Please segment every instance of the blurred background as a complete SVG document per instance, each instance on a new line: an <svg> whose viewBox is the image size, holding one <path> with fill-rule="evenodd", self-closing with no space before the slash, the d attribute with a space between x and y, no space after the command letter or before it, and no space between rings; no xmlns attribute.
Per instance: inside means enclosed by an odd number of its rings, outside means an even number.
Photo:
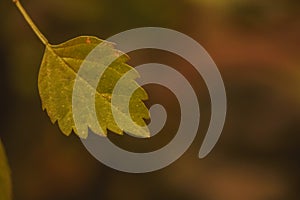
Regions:
<svg viewBox="0 0 300 200"><path fill-rule="evenodd" d="M46 113L42 110L37 88L37 79L44 48L10 0L1 0L0 5L0 47L1 125L0 136L5 146L12 172L14 200L67 200L96 199L115 200L119 199L142 200L162 199L185 200L299 200L300 172L300 54L300 1L296 0L155 0L51 0L46 1L30 0L22 0L23 5L41 30L52 44L57 44L80 35L94 35L104 39L117 33L133 28L148 26L156 26L174 29L188 35L196 40L207 50L218 66L224 80L228 98L228 112L225 127L220 139L214 150L204 159L200 160L197 156L209 123L210 114L210 101L206 86L201 78L186 61L170 53L152 50L145 50L130 53L130 64L134 66L149 62L159 62L173 67L181 72L190 82L197 91L201 110L201 119L199 132L195 141L185 154L171 165L161 170L145 174L129 174L113 170L100 163L89 154L75 134L67 137L61 133L57 125L52 125ZM148 140L140 140L127 136L118 136L109 132L109 138L122 148L138 152L145 152L157 149L167 144L174 136L179 124L179 105L173 94L166 88L155 85L144 86L150 97L146 104L160 103L166 106L168 117L165 127L159 134Z"/></svg>

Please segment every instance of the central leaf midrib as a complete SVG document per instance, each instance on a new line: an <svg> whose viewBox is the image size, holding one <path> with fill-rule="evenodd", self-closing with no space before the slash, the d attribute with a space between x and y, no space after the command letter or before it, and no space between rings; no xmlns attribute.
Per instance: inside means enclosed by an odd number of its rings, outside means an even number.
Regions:
<svg viewBox="0 0 300 200"><path fill-rule="evenodd" d="M78 72L76 72L68 62L67 62L53 50L54 49L50 46L51 47L48 47L51 52L52 53L60 60L66 65L68 66L68 69L70 69L74 75L79 77L82 80L88 84L86 85L88 85L93 89L95 89L97 93L103 97L104 99L108 99L106 98L96 89L87 81L78 74Z"/></svg>

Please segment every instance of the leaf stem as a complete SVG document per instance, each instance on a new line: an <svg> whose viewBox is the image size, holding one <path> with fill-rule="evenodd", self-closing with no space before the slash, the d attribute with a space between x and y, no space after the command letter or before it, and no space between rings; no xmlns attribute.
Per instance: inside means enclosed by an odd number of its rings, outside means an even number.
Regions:
<svg viewBox="0 0 300 200"><path fill-rule="evenodd" d="M19 1L20 0L12 0L15 4L23 16L26 21L38 37L43 44L47 46L49 45L49 43L45 36L43 35L34 23L23 7Z"/></svg>

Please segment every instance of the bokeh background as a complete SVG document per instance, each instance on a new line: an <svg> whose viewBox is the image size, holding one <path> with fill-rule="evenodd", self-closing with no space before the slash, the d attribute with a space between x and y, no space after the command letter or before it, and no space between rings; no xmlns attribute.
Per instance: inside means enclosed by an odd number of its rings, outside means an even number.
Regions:
<svg viewBox="0 0 300 200"><path fill-rule="evenodd" d="M210 114L210 104L207 89L201 78L186 61L166 52L147 50L130 53L132 66L149 62L159 62L172 66L186 76L198 93L201 110L201 121L198 135L193 144L181 158L171 165L159 171L145 174L129 174L116 171L105 166L92 157L74 134L68 137L63 135L56 124L52 125L46 113L42 111L37 88L38 69L43 55L44 47L35 36L10 0L0 0L0 55L1 117L0 136L6 148L12 172L14 200L80 200L84 199L127 200L177 199L192 200L295 200L299 199L300 175L300 55L300 0L294 0L140 0L22 0L23 4L41 30L52 44L57 44L80 35L94 35L104 39L115 34L128 29L146 26L158 26L174 29L190 36L203 45L215 61L223 77L228 97L228 114L224 130L218 144L209 156L201 160L196 157L208 126ZM151 98L145 104L161 103L165 105L168 112L167 124L159 134L147 141L109 133L110 139L123 148L138 152L144 152L160 148L169 142L176 132L179 121L179 107L174 95L165 88L155 85L144 86Z"/></svg>

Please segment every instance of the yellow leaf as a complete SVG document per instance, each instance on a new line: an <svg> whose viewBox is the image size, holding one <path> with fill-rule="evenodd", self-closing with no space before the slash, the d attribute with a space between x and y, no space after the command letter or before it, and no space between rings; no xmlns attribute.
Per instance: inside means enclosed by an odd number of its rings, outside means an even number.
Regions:
<svg viewBox="0 0 300 200"><path fill-rule="evenodd" d="M6 156L1 140L0 141L0 199L3 200L11 200L12 198L12 193L11 182L9 166L8 165Z"/></svg>
<svg viewBox="0 0 300 200"><path fill-rule="evenodd" d="M57 45L51 45L43 34L39 30L28 15L19 0L13 0L19 10L27 22L46 48L39 73L38 86L43 108L47 110L48 115L53 123L57 121L60 128L65 135L69 135L74 130L81 138L87 138L89 128L97 134L105 136L107 133L107 129L119 134L123 134L123 130L139 137L149 137L150 133L146 126L144 119L149 118L149 112L143 102L148 98L147 94L141 87L137 87L137 83L133 79L139 76L132 67L124 63L128 60L128 57L115 49L112 44L91 36L83 36L72 39L64 43ZM97 116L97 120L92 120L93 116L91 112L85 112L78 121L75 127L72 108L72 98L74 83L78 75L78 71L81 65L90 52L100 43L103 48L100 55L101 59L96 62L89 62L89 68L103 66L107 67L100 79L98 86L94 87L89 81L80 76L82 83L85 87L83 90L95 91L95 105L86 105L88 111L92 109L91 106L95 106ZM122 82L125 90L129 88L138 88L130 98L129 107L128 105L112 105L111 100L114 87L120 78L130 70L133 74L133 76L126 77L126 81ZM112 113L112 109L117 114L118 120L122 122L122 127L117 126ZM83 92L80 98L87 98ZM101 128L96 128L99 122ZM125 109L128 106L130 113ZM121 95L116 98L122 98ZM115 60L110 63L111 60Z"/></svg>
<svg viewBox="0 0 300 200"><path fill-rule="evenodd" d="M121 134L125 131L129 131L136 130L130 133L141 137L149 137L149 132L142 129L129 127L128 130L122 130L116 123L113 117L111 109L116 109L120 117L126 119L135 119L136 126L147 126L142 118L149 118L148 110L142 101L148 98L146 92L140 87L134 92L131 98L129 107L131 116L126 115L125 107L112 107L111 100L112 94L114 87L120 78L127 72L133 68L124 63L129 59L113 48L113 45L95 37L87 36L81 36L59 45L47 45L40 70L38 84L43 107L47 112L52 122L58 122L60 128L64 134L69 135L73 129L80 137L87 137L88 128L100 135L106 135L106 128L116 133ZM101 58L94 62L89 61L90 67L93 68L100 66L105 66L109 59L115 60L112 64L108 66L99 82L95 95L96 109L100 125L104 132L100 132L96 129L92 129L98 125L94 124L94 120L89 119L93 116L86 112L80 120L80 124L76 124L84 131L78 132L74 123L72 108L72 96L74 84L79 68L86 57L99 43L103 43L101 53ZM128 88L134 87L137 83L132 80L125 81L123 87ZM82 80L86 91L93 86L86 80ZM82 92L81 98L86 98Z"/></svg>

